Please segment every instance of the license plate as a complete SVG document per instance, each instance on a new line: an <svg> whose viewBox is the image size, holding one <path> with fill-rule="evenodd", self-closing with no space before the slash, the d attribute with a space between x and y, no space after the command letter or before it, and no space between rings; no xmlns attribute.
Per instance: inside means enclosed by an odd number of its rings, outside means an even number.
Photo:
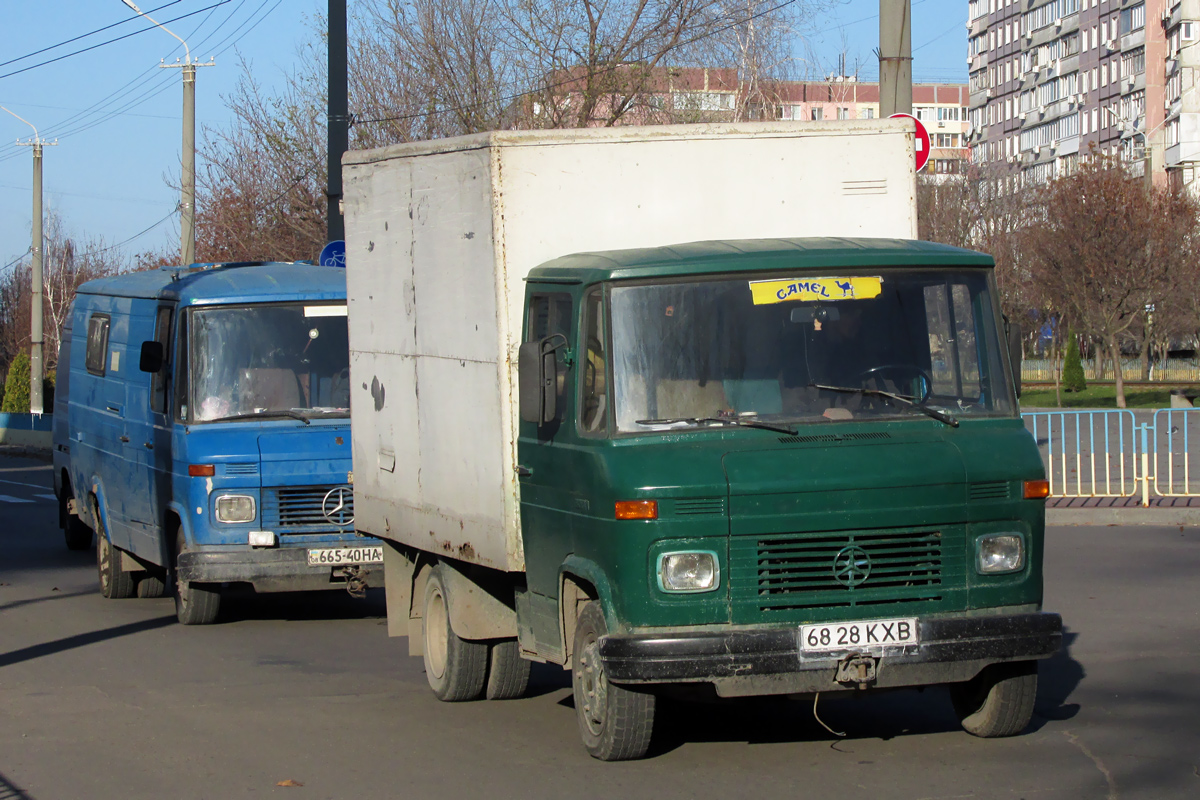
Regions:
<svg viewBox="0 0 1200 800"><path fill-rule="evenodd" d="M918 644L918 628L916 618L906 618L807 625L801 626L801 648L806 652L838 651Z"/></svg>
<svg viewBox="0 0 1200 800"><path fill-rule="evenodd" d="M383 559L383 551L382 546L367 546L363 547L309 549L307 555L308 566L325 566L356 565L382 563Z"/></svg>

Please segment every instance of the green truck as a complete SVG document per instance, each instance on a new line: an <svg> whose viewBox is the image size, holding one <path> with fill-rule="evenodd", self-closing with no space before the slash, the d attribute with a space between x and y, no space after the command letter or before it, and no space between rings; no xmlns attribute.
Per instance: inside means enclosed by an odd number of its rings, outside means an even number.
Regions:
<svg viewBox="0 0 1200 800"><path fill-rule="evenodd" d="M792 695L946 684L966 731L983 737L1017 735L1032 719L1038 662L1061 645L1061 618L1041 609L1045 481L1040 455L1020 419L989 255L912 240L910 130L892 120L868 126L686 126L676 129L489 135L347 155L346 203L356 528L384 540L389 633L408 637L436 695L446 701L513 698L525 692L531 660L569 668L581 737L590 755L607 761L642 757L650 744L659 696L709 686L718 696ZM674 161L701 157L714 145L740 165L715 179L727 188L745 180L759 188L750 217L732 221L685 191L670 190L672 205L612 190L623 178L651 190L669 180ZM779 148L799 155L848 140L868 156L857 174L828 169L825 195L768 180ZM632 232L603 222L607 201L621 206ZM788 225L831 235L796 239L772 235ZM570 244L612 240L633 247L571 250ZM688 243L652 245L658 227ZM883 186L883 191L854 194L850 182ZM575 231L555 223L555 214L576 219ZM799 225L793 212L806 203L812 214ZM866 227L890 238L854 236ZM722 238L687 241L700 230Z"/></svg>

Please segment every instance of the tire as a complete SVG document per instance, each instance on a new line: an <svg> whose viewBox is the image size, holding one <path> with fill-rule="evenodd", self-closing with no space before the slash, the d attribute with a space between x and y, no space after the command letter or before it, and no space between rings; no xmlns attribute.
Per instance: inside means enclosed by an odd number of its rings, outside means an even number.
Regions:
<svg viewBox="0 0 1200 800"><path fill-rule="evenodd" d="M132 574L121 569L121 551L113 546L108 538L98 510L94 505L94 518L97 524L96 549L98 576L102 596L109 599L125 599L133 596L135 588Z"/></svg>
<svg viewBox="0 0 1200 800"><path fill-rule="evenodd" d="M442 573L442 565L434 566L426 582L422 623L424 642L424 664L428 682L438 699L447 702L471 701L479 698L484 690L488 664L488 648L485 643L460 639L453 631L450 623L448 593Z"/></svg>
<svg viewBox="0 0 1200 800"><path fill-rule="evenodd" d="M92 545L94 533L78 516L72 514L66 514L66 526L63 528L66 547L72 551L87 551Z"/></svg>
<svg viewBox="0 0 1200 800"><path fill-rule="evenodd" d="M517 639L507 639L491 644L485 695L488 700L498 700L515 699L523 696L527 689L530 676L531 662L521 657Z"/></svg>
<svg viewBox="0 0 1200 800"><path fill-rule="evenodd" d="M655 719L656 699L653 694L635 691L608 681L599 656L599 640L606 632L607 628L599 603L589 602L578 615L574 638L572 680L574 700L581 737L589 755L603 761L612 761L638 759L644 756L650 744Z"/></svg>
<svg viewBox="0 0 1200 800"><path fill-rule="evenodd" d="M997 664L988 666L975 678L970 681L950 686L951 699L964 730L973 735L984 738L996 738L1017 735L1027 728L1032 718L1037 691L1037 661Z"/></svg>
<svg viewBox="0 0 1200 800"><path fill-rule="evenodd" d="M178 621L185 625L202 625L214 623L219 613L221 596L218 588L210 585L193 583L179 580L176 572L172 570L175 606ZM181 529L176 533L176 557L185 550L185 540Z"/></svg>
<svg viewBox="0 0 1200 800"><path fill-rule="evenodd" d="M165 593L165 583L164 576L149 572L141 574L136 583L136 597L146 599L161 598Z"/></svg>

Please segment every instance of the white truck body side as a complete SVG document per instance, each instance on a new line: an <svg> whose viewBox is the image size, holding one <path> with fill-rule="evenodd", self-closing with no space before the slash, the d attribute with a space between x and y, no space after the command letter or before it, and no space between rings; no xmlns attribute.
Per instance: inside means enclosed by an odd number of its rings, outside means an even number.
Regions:
<svg viewBox="0 0 1200 800"><path fill-rule="evenodd" d="M577 252L657 246L704 240L817 236L915 238L917 234L912 123L901 119L820 123L748 123L493 133L347 153L344 168L356 528L416 548L507 571L524 570L516 473L517 351L521 341L525 275L542 262Z"/></svg>

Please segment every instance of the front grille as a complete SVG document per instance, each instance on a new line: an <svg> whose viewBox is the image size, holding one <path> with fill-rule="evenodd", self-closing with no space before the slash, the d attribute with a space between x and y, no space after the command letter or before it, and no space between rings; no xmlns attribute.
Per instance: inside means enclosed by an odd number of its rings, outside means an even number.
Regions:
<svg viewBox="0 0 1200 800"><path fill-rule="evenodd" d="M336 485L281 487L263 489L263 523L275 529L280 533L298 532L303 528L305 533L317 530L338 530L350 527L352 523L338 526L325 517L322 506L326 496ZM341 520L353 520L353 494L347 490ZM329 508L336 506L336 499L331 498Z"/></svg>
<svg viewBox="0 0 1200 800"><path fill-rule="evenodd" d="M224 470L226 475L257 475L259 471L259 465L256 463L230 463L225 465Z"/></svg>
<svg viewBox="0 0 1200 800"><path fill-rule="evenodd" d="M879 530L846 533L774 534L745 537L754 541L733 543L734 591L749 601L749 590L753 585L754 601L760 611L793 609L850 607L904 603L933 603L942 600L943 566L943 538L940 530Z"/></svg>

